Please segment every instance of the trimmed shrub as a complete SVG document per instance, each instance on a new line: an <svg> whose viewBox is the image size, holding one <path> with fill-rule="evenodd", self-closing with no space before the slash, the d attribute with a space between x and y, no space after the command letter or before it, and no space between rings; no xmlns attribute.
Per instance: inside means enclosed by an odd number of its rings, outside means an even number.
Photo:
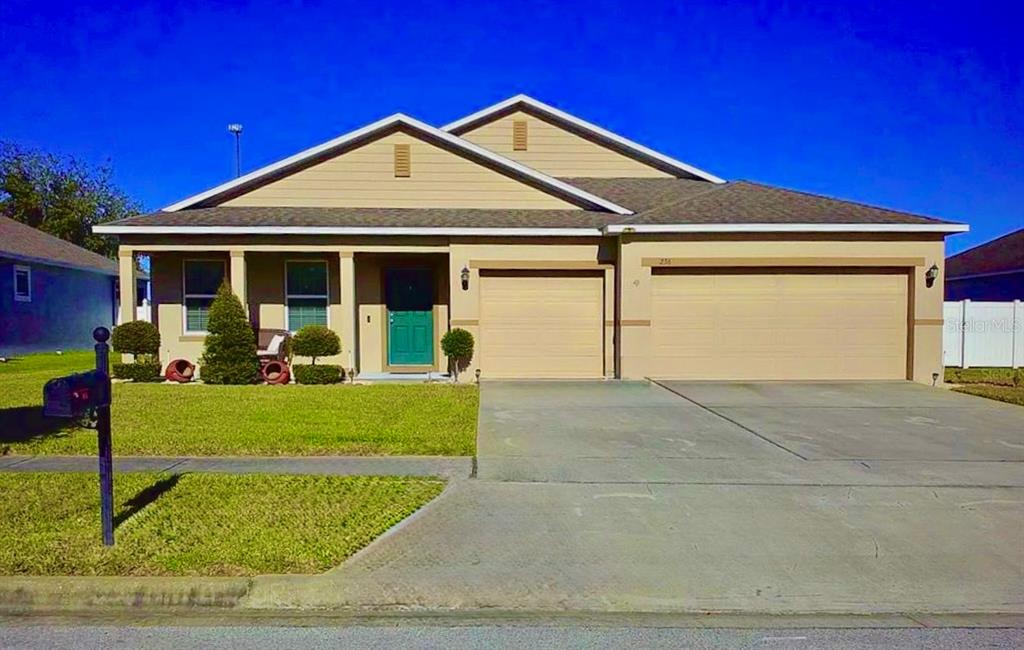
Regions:
<svg viewBox="0 0 1024 650"><path fill-rule="evenodd" d="M136 320L119 325L113 328L111 340L112 347L115 352L147 357L154 357L158 354L160 346L160 337L158 328L150 322Z"/></svg>
<svg viewBox="0 0 1024 650"><path fill-rule="evenodd" d="M214 384L250 384L256 381L259 371L259 363L256 353L257 349L255 335L240 301L225 280L221 285L210 307L208 325L209 333L205 340L204 351L199 363L200 367L200 377L204 382Z"/></svg>
<svg viewBox="0 0 1024 650"><path fill-rule="evenodd" d="M474 347L474 338L468 331L460 328L453 328L442 337L441 344L443 352L449 360L449 366L452 371L457 382L459 372L467 367L472 359Z"/></svg>
<svg viewBox="0 0 1024 650"><path fill-rule="evenodd" d="M338 383L341 379L342 368L337 365L311 365L302 364L292 366L292 371L297 382L301 384L329 384Z"/></svg>
<svg viewBox="0 0 1024 650"><path fill-rule="evenodd" d="M133 363L112 363L112 376L119 379L129 379L135 382L153 382L162 380L161 371L161 366L159 362L137 362Z"/></svg>
<svg viewBox="0 0 1024 650"><path fill-rule="evenodd" d="M963 384L985 384L1005 386L1019 385L1022 380L1019 376L1024 378L1019 369L986 367L966 368L956 368L951 367L946 368L945 381L950 383Z"/></svg>
<svg viewBox="0 0 1024 650"><path fill-rule="evenodd" d="M311 365L315 365L317 357L332 356L340 353L340 340L337 334L325 326L317 325L308 325L301 328L293 337L291 343L291 351L293 355L311 358Z"/></svg>

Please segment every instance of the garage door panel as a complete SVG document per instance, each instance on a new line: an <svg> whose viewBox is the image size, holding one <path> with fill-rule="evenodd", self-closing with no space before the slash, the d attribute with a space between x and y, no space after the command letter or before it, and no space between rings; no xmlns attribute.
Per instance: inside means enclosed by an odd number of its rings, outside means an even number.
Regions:
<svg viewBox="0 0 1024 650"><path fill-rule="evenodd" d="M492 378L597 378L603 375L604 342L603 337L603 276L595 274L563 273L534 273L499 273L482 275L480 295L480 367L484 376Z"/></svg>
<svg viewBox="0 0 1024 650"><path fill-rule="evenodd" d="M901 273L749 272L697 272L675 273L670 271L653 275L652 301L652 376L691 379L905 379L907 335L907 276Z"/></svg>

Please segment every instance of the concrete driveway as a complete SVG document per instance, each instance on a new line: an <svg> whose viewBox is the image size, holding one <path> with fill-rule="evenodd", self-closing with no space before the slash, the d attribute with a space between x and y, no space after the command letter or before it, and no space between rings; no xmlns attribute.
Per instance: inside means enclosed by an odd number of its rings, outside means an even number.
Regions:
<svg viewBox="0 0 1024 650"><path fill-rule="evenodd" d="M263 583L251 594L249 606L383 607L554 611L571 610L681 612L912 614L917 621L938 613L1024 613L1024 409L908 384L666 384L605 382L485 383L481 388L478 479L453 482L443 495L335 570L313 580L289 576Z"/></svg>
<svg viewBox="0 0 1024 650"><path fill-rule="evenodd" d="M478 475L484 479L522 481L603 482L944 485L1024 485L1020 462L1024 460L1024 408L910 383L712 383L670 382L495 382L482 385L478 446Z"/></svg>

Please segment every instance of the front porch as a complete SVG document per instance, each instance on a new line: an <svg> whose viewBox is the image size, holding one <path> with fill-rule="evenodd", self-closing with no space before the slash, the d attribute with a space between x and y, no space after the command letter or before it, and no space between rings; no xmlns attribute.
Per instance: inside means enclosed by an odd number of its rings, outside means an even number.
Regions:
<svg viewBox="0 0 1024 650"><path fill-rule="evenodd" d="M151 258L152 318L161 333L161 364L181 357L196 363L202 353L208 307L220 283L226 279L245 306L254 329L295 331L308 324L324 325L336 332L341 340L341 354L318 361L356 370L361 377L441 376L448 369L439 341L449 328L450 283L454 272L456 279L460 270L450 268L448 248L428 246L385 246L337 247L265 244L243 246L193 244L120 248L122 305L134 305L134 257L143 253ZM122 318L132 320L135 314L124 314Z"/></svg>

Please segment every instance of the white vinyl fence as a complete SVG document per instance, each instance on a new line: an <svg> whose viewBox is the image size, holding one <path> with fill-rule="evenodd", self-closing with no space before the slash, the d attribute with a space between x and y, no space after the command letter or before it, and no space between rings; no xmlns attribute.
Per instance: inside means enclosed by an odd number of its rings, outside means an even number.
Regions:
<svg viewBox="0 0 1024 650"><path fill-rule="evenodd" d="M151 306L148 300L143 300L143 305L136 307L136 312L135 319L150 322L152 322ZM122 319L121 315L120 306L118 306L117 314L118 324L121 324Z"/></svg>
<svg viewBox="0 0 1024 650"><path fill-rule="evenodd" d="M1005 302L976 302L975 301L944 302L944 330L943 343L944 365L951 367L1024 367L1024 305L1021 301Z"/></svg>

